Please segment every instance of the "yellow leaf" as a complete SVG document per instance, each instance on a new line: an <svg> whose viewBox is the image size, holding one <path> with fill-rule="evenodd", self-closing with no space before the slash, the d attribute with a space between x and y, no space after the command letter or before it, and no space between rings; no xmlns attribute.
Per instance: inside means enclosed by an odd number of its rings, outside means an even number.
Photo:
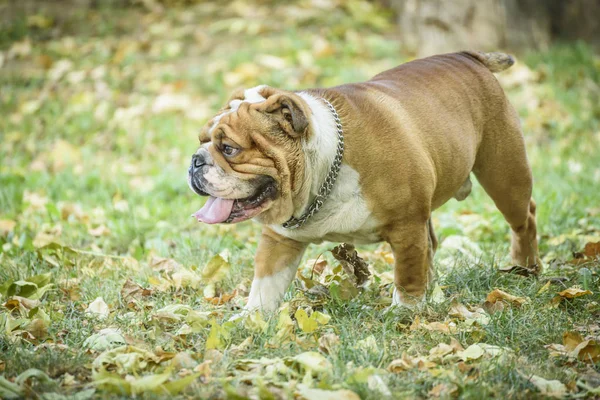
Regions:
<svg viewBox="0 0 600 400"><path fill-rule="evenodd" d="M214 318L211 321L211 329L205 345L205 350L216 349L222 349L225 347L221 337L219 326Z"/></svg>
<svg viewBox="0 0 600 400"><path fill-rule="evenodd" d="M313 312L309 318L306 311L302 309L298 309L295 314L295 317L301 330L306 333L311 333L318 329L319 325L324 325L328 323L331 317L325 314L321 313L317 311Z"/></svg>
<svg viewBox="0 0 600 400"><path fill-rule="evenodd" d="M492 304L502 300L518 306L522 305L528 301L528 299L523 297L518 297L510 294L499 289L495 289L486 296L486 301Z"/></svg>
<svg viewBox="0 0 600 400"><path fill-rule="evenodd" d="M590 295L594 293L590 292L592 291L579 289L579 288L572 287L559 292L558 294L560 297L570 299L583 296L586 295Z"/></svg>
<svg viewBox="0 0 600 400"><path fill-rule="evenodd" d="M537 293L538 295L543 293L549 290L549 289L551 285L551 281L549 280L548 280Z"/></svg>
<svg viewBox="0 0 600 400"><path fill-rule="evenodd" d="M211 282L218 282L225 278L228 273L230 268L230 264L220 255L214 255L205 266L201 273L204 281Z"/></svg>
<svg viewBox="0 0 600 400"><path fill-rule="evenodd" d="M441 288L438 284L436 284L431 294L431 301L437 304L443 303L445 300L445 296Z"/></svg>
<svg viewBox="0 0 600 400"><path fill-rule="evenodd" d="M244 320L244 327L249 330L253 332L265 332L268 326L267 322L263 320L262 313L258 310L248 314Z"/></svg>
<svg viewBox="0 0 600 400"><path fill-rule="evenodd" d="M317 311L316 311L311 314L311 318L314 318L319 324L324 325L328 323L331 318L330 316Z"/></svg>
<svg viewBox="0 0 600 400"><path fill-rule="evenodd" d="M311 333L315 331L318 327L318 322L314 319L309 318L305 310L301 309L298 309L295 314L295 317L301 330L306 333Z"/></svg>
<svg viewBox="0 0 600 400"><path fill-rule="evenodd" d="M277 346L282 344L289 340L293 339L295 326L289 314L289 305L290 304L286 303L280 308L280 312L277 325L276 326L277 331L274 337L268 342L272 346Z"/></svg>

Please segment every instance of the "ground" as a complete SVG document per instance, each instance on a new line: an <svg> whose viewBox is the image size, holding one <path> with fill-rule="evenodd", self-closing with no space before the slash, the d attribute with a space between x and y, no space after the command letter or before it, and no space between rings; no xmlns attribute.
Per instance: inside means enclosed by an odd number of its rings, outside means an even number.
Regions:
<svg viewBox="0 0 600 400"><path fill-rule="evenodd" d="M600 58L583 43L557 44L547 50L517 53L518 64L498 77L521 116L535 183L541 253L546 269L538 279L500 270L509 266L509 230L499 213L478 184L465 202L451 201L433 214L441 245L436 258L438 277L426 305L416 310L385 311L391 300L391 256L385 244L357 248L372 274L360 291L330 251L335 243L310 247L282 311L274 315L256 315L229 322L245 302L252 274L252 262L260 227L252 222L231 226L204 226L189 216L203 204L187 187L186 170L201 127L235 88L266 84L289 89L331 85L360 80L411 58L401 52L389 13L363 1L305 1L282 4L238 1L168 6L149 0L126 8L121 1L2 4L0 37L0 374L0 397L91 398L141 396L303 398L396 398L457 397L478 399L499 396L514 398L600 396L599 336L600 170Z"/></svg>

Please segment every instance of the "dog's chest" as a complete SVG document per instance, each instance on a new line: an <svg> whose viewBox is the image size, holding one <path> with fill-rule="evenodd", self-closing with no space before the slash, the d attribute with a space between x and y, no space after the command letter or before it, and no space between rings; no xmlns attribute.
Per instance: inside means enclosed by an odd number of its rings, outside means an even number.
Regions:
<svg viewBox="0 0 600 400"><path fill-rule="evenodd" d="M360 189L358 173L347 165L343 165L334 188L320 210L315 214L301 227L294 229L285 229L281 225L271 226L273 230L282 235L298 241L317 243L324 241L341 242L364 244L377 242L381 240L378 231L379 223L373 216L366 203Z"/></svg>

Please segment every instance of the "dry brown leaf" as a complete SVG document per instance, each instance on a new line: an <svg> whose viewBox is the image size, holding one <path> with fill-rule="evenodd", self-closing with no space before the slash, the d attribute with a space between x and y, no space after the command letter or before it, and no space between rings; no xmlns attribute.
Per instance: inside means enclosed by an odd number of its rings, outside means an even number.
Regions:
<svg viewBox="0 0 600 400"><path fill-rule="evenodd" d="M483 309L479 308L474 311L470 311L462 304L457 302L453 302L449 311L450 316L459 318L467 321L470 320L474 321L481 325L487 325L489 322L489 317Z"/></svg>
<svg viewBox="0 0 600 400"><path fill-rule="evenodd" d="M367 263L363 259L359 257L353 245L345 243L334 247L331 251L335 259L339 261L347 274L351 277L356 277L356 286L361 286L368 281L370 274Z"/></svg>
<svg viewBox="0 0 600 400"><path fill-rule="evenodd" d="M528 299L523 297L517 297L499 289L495 289L488 294L485 301L491 303L489 304L494 304L499 301L505 301L514 305L519 306L528 302Z"/></svg>
<svg viewBox="0 0 600 400"><path fill-rule="evenodd" d="M588 257L590 258L594 258L598 256L600 256L600 242L587 242L584 248L583 254Z"/></svg>
<svg viewBox="0 0 600 400"><path fill-rule="evenodd" d="M17 308L24 310L30 310L40 305L40 301L38 300L28 299L28 298L17 296L13 296L4 303L4 307L11 311Z"/></svg>
<svg viewBox="0 0 600 400"><path fill-rule="evenodd" d="M441 322L433 321L435 322L425 323L421 324L421 327L429 331L433 331L440 332L447 334L454 333L456 332L456 325L455 323L450 321L446 322Z"/></svg>
<svg viewBox="0 0 600 400"><path fill-rule="evenodd" d="M183 266L176 261L172 259L153 256L149 262L149 266L154 270L158 272L162 272L169 273L179 270Z"/></svg>
<svg viewBox="0 0 600 400"><path fill-rule="evenodd" d="M579 288L572 287L567 289L566 289L558 293L559 296L563 298L571 299L587 295L593 294L592 292L588 290L584 290Z"/></svg>
<svg viewBox="0 0 600 400"><path fill-rule="evenodd" d="M504 273L511 273L522 276L526 277L533 276L537 275L539 272L539 270L535 268L525 267L517 265L512 265L514 266L502 267L504 268L499 268L499 272Z"/></svg>
<svg viewBox="0 0 600 400"><path fill-rule="evenodd" d="M595 340L586 340L582 342L571 352L572 356L576 357L578 360L589 363L595 363L600 360L600 344Z"/></svg>
<svg viewBox="0 0 600 400"><path fill-rule="evenodd" d="M450 345L443 343L439 343L439 344L432 348L431 348L429 352L430 358L436 359L440 359L444 356L446 355L454 352L454 348Z"/></svg>
<svg viewBox="0 0 600 400"><path fill-rule="evenodd" d="M563 344L566 350L569 351L573 351L580 343L584 341L584 339L582 335L577 332L573 332L569 331L563 334Z"/></svg>
<svg viewBox="0 0 600 400"><path fill-rule="evenodd" d="M332 354L336 347L340 341L339 336L333 333L329 333L320 337L318 341L320 351L326 354Z"/></svg>
<svg viewBox="0 0 600 400"><path fill-rule="evenodd" d="M314 274L319 275L321 275L325 269L328 264L326 260L314 259L310 259L306 261L306 266L308 266Z"/></svg>
<svg viewBox="0 0 600 400"><path fill-rule="evenodd" d="M48 335L47 325L45 321L39 318L36 318L29 323L26 328L29 333L35 337L35 339L40 340L44 339Z"/></svg>
<svg viewBox="0 0 600 400"><path fill-rule="evenodd" d="M578 332L568 331L563 334L563 344L552 344L544 346L550 351L550 356L566 356L573 359L577 359L584 362L593 363L600 361L600 344L595 340L591 339L587 340Z"/></svg>
<svg viewBox="0 0 600 400"><path fill-rule="evenodd" d="M393 373L399 373L415 368L422 370L426 370L434 367L438 365L424 357L413 357L409 356L406 352L403 352L402 357L399 359L394 360L388 365L387 370Z"/></svg>
<svg viewBox="0 0 600 400"><path fill-rule="evenodd" d="M213 297L205 297L205 300L209 302L214 305L222 305L232 300L237 294L237 290L235 290L229 294L220 294L219 296Z"/></svg>
<svg viewBox="0 0 600 400"><path fill-rule="evenodd" d="M123 300L134 299L139 299L145 296L149 296L152 294L152 290L143 288L143 287L129 279L124 283L124 284L121 290L121 296Z"/></svg>

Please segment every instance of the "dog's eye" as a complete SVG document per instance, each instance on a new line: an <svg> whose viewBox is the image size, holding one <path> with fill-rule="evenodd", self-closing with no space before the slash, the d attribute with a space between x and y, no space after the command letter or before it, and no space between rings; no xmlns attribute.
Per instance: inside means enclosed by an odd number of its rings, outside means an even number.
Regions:
<svg viewBox="0 0 600 400"><path fill-rule="evenodd" d="M225 156L230 157L236 155L239 151L240 150L231 146L223 144L221 150L222 152Z"/></svg>

